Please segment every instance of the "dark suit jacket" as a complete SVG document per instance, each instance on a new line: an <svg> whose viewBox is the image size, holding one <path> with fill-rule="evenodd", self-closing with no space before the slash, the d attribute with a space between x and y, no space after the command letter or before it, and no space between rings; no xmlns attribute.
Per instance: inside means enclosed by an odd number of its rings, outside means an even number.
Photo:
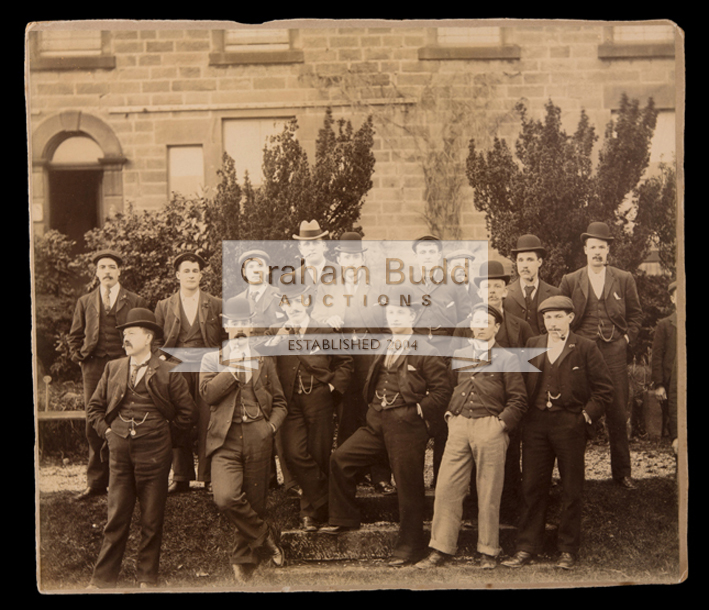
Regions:
<svg viewBox="0 0 709 610"><path fill-rule="evenodd" d="M273 325L286 320L286 315L282 310L280 306L280 296L278 290L269 283L266 287L263 293L254 306L254 317L252 321L253 328L258 329L262 332L264 332ZM248 289L236 296L248 298Z"/></svg>
<svg viewBox="0 0 709 610"><path fill-rule="evenodd" d="M519 348L524 347L528 339L535 335L530 326L526 321L508 313L505 313L502 323L495 338L495 342L498 347L509 348ZM470 327L470 318L468 318L457 325L454 335L456 337L461 337L472 338L472 331Z"/></svg>
<svg viewBox="0 0 709 610"><path fill-rule="evenodd" d="M557 360L560 378L560 390L561 396L559 402L565 409L579 413L584 409L594 422L602 415L613 400L613 386L609 370L602 355L595 342L570 332L565 346ZM535 402L539 393L544 361L547 357L546 352L528 361L541 371L525 373L530 410L536 409ZM547 335L539 335L528 340L526 348L547 348Z"/></svg>
<svg viewBox="0 0 709 610"><path fill-rule="evenodd" d="M451 335L458 324L469 316L472 307L472 303L467 292L463 286L452 282L450 276L445 284L436 284L427 279L427 285L411 285L411 300L419 303L429 301L428 305L421 307L414 322L414 332L418 334L442 334Z"/></svg>
<svg viewBox="0 0 709 610"><path fill-rule="evenodd" d="M664 318L659 321L655 330L653 341L651 362L652 366L652 380L656 387L662 384L669 393L669 386L672 380L676 381L677 373L677 364L676 360L677 348L677 315L675 311L669 316Z"/></svg>
<svg viewBox="0 0 709 610"><path fill-rule="evenodd" d="M210 405L211 413L206 442L206 455L208 456L223 445L232 422L239 383L229 368L220 364L222 350L205 354L202 362L200 376L200 395ZM253 371L252 381L255 395L265 419L274 425L277 431L287 415L286 400L277 373L273 358L262 356L252 349L252 357L258 357L258 369Z"/></svg>
<svg viewBox="0 0 709 610"><path fill-rule="evenodd" d="M448 409L454 415L459 414L465 404L470 402L470 392L473 388L479 400L474 401L475 407L482 407L490 415L496 416L505 423L508 430L514 429L523 417L528 407L527 394L524 380L520 370L518 358L496 344L493 348L491 357L495 364L495 370L488 372L490 365L482 365L473 369L463 370L453 373L457 376L456 385ZM472 345L454 352L453 361L459 358L465 359L473 357Z"/></svg>
<svg viewBox="0 0 709 610"><path fill-rule="evenodd" d="M98 342L100 314L100 310L103 306L101 302L100 287L78 299L68 339L71 359L78 364L91 355ZM121 286L116 302L116 324L120 325L126 323L128 312L134 308L148 308L149 304L147 300Z"/></svg>
<svg viewBox="0 0 709 610"><path fill-rule="evenodd" d="M198 310L198 316L202 338L206 347L221 347L223 341L227 336L223 328L221 316L222 310L222 300L200 290ZM157 324L163 328L164 338L161 346L168 347L175 347L181 329L180 302L179 291L171 296L158 302L156 307L155 314Z"/></svg>
<svg viewBox="0 0 709 610"><path fill-rule="evenodd" d="M636 340L641 326L643 315L634 278L629 272L607 265L605 283L603 296L609 317L622 335L627 334L631 345ZM575 330L579 327L585 313L590 287L587 266L572 273L563 276L559 288L562 294L571 298L575 309L575 316L570 329Z"/></svg>
<svg viewBox="0 0 709 610"><path fill-rule="evenodd" d="M434 433L443 420L443 416L453 391L448 368L443 357L436 355L413 355L409 353L401 356L398 361L397 372L398 380L401 396L407 405L420 405L425 420L430 434ZM372 403L380 370L384 362L385 354L377 354L369 370L363 392L367 405Z"/></svg>
<svg viewBox="0 0 709 610"><path fill-rule="evenodd" d="M543 334L547 332L544 324L543 315L537 311L527 312L526 303L522 286L519 278L508 286L507 295L503 302L505 312L515 316L525 321L532 319L535 320L538 332L535 332L534 326L530 323L534 334ZM546 298L560 294L560 289L549 284L540 279L538 289L534 300L538 307Z"/></svg>
<svg viewBox="0 0 709 610"><path fill-rule="evenodd" d="M301 341L302 350L291 354L276 356L277 369L279 378L287 400L291 400L298 381L297 369L301 368L301 375L305 374L324 384L332 384L337 392L341 395L346 391L353 371L353 361L351 356L345 355L328 354L322 349L306 351L305 342ZM334 330L328 327L314 328L310 323L306 332L305 340L309 334L334 334ZM270 328L267 335L275 335L283 325L278 325ZM302 338L293 334L289 339L298 340ZM268 350L267 344L262 347L263 352Z"/></svg>
<svg viewBox="0 0 709 610"><path fill-rule="evenodd" d="M172 373L174 366L160 359L155 351L151 357L144 377L147 389L155 405L176 431L188 430L197 417L197 408L191 395L185 378L181 375ZM129 357L124 357L107 363L100 381L87 407L87 419L101 437L105 439L105 431L118 414L118 407L125 394L128 385Z"/></svg>

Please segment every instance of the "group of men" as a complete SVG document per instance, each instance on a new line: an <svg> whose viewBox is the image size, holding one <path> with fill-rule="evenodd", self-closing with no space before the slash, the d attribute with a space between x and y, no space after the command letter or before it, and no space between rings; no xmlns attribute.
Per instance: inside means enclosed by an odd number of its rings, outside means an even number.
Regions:
<svg viewBox="0 0 709 610"><path fill-rule="evenodd" d="M144 299L120 286L121 254L108 250L93 256L100 287L78 301L70 336L72 358L82 366L89 446L88 485L79 500L108 492L108 518L91 588L113 587L117 582L136 497L141 505L141 538L136 566L141 587L156 584L167 493L190 490L190 480L201 480L236 531L230 559L236 581L245 584L260 561L285 565L279 530L266 520L266 502L276 455L285 486L297 491L303 531L335 535L361 527L356 488L367 475L377 492L398 495L399 533L389 565L435 568L455 554L466 494L477 495L480 566L493 569L498 563L500 515L518 521L517 552L503 565L520 568L541 551L548 497L555 462L561 476L562 512L558 538L559 568L574 567L580 547L585 444L595 422L605 413L610 439L612 476L619 485L633 490L626 425L628 400L627 349L637 336L643 316L632 274L606 264L612 236L606 223L593 222L581 236L589 263L552 286L539 278L546 250L535 235L521 235L513 252L519 277L514 283L498 261L483 262L472 282L464 272L476 255L463 249L444 254L442 240L428 234L412 242L413 262L422 269L421 281L409 286L373 286L356 275L366 265L367 247L358 233L344 233L332 248L343 282L329 287L318 281L327 263L328 233L315 221L304 221L295 235L305 272L313 281L285 284L266 280L270 256L263 249L244 252L237 261L248 289L223 302L199 288L206 261L195 252L182 253L173 263L180 289L150 312ZM387 353L345 353L314 349L289 354L282 342L309 336L390 337ZM424 540L425 452L430 437L434 437L434 513L429 544ZM676 376L670 356L657 370L657 393L676 397ZM198 355L199 369L176 373L171 348ZM457 282L440 282L425 274L444 260L456 271ZM533 349L532 370L522 367L521 348ZM196 439L198 468L195 474L193 448ZM663 332L664 345L674 340Z"/></svg>

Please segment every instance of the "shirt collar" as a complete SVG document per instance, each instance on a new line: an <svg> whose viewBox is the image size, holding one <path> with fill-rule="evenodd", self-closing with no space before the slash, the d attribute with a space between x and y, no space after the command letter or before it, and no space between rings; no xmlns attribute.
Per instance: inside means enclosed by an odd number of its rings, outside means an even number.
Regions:
<svg viewBox="0 0 709 610"><path fill-rule="evenodd" d="M152 354L149 353L143 360L139 361L137 361L132 355L130 358L130 365L133 366L135 365L140 366L144 365L148 363L152 355Z"/></svg>
<svg viewBox="0 0 709 610"><path fill-rule="evenodd" d="M200 295L200 291L198 288L197 290L194 294L190 296L186 296L181 290L180 293L180 297L183 302L194 302L199 300Z"/></svg>

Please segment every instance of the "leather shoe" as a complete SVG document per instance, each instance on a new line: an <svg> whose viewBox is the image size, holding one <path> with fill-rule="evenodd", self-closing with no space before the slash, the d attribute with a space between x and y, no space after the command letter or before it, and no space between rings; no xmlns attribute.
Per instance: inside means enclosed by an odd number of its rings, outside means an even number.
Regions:
<svg viewBox="0 0 709 610"><path fill-rule="evenodd" d="M319 530L319 525L315 519L308 516L304 516L301 521L302 529L306 532L315 532Z"/></svg>
<svg viewBox="0 0 709 610"><path fill-rule="evenodd" d="M398 557L392 557L388 562L388 566L394 568L398 568L406 566L412 564L411 560L406 559Z"/></svg>
<svg viewBox="0 0 709 610"><path fill-rule="evenodd" d="M480 567L483 569L495 569L497 566L497 558L493 556L482 553L480 559Z"/></svg>
<svg viewBox="0 0 709 610"><path fill-rule="evenodd" d="M386 496L393 495L397 493L397 489L389 483L384 481L380 481L373 484L375 492L379 493Z"/></svg>
<svg viewBox="0 0 709 610"><path fill-rule="evenodd" d="M626 476L616 480L616 483L622 487L626 489L634 490L636 487L631 478Z"/></svg>
<svg viewBox="0 0 709 610"><path fill-rule="evenodd" d="M326 525L322 527L318 530L322 533L331 535L335 535L349 531L353 531L359 529L359 527L352 527L337 525Z"/></svg>
<svg viewBox="0 0 709 610"><path fill-rule="evenodd" d="M251 576L251 571L243 564L232 564L235 582L240 585L246 585Z"/></svg>
<svg viewBox="0 0 709 610"><path fill-rule="evenodd" d="M563 569L569 570L573 569L576 564L576 557L574 554L567 552L562 552L559 557L556 567Z"/></svg>
<svg viewBox="0 0 709 610"><path fill-rule="evenodd" d="M519 568L524 566L530 563L532 559L532 555L528 552L522 551L517 551L515 555L505 561L501 562L501 565L512 568Z"/></svg>
<svg viewBox="0 0 709 610"><path fill-rule="evenodd" d="M88 487L73 498L78 501L82 501L92 497L96 497L99 496L104 495L108 492L104 489Z"/></svg>
<svg viewBox="0 0 709 610"><path fill-rule="evenodd" d="M435 549L434 548L428 556L416 563L414 567L421 569L425 569L437 567L442 565L447 562L449 556Z"/></svg>
<svg viewBox="0 0 709 610"><path fill-rule="evenodd" d="M189 491L190 488L189 481L172 481L168 487L168 493L172 494L173 493L180 493Z"/></svg>
<svg viewBox="0 0 709 610"><path fill-rule="evenodd" d="M269 526L269 532L263 546L264 549L271 560L276 567L283 567L285 564L285 554L283 549L278 542L276 532Z"/></svg>

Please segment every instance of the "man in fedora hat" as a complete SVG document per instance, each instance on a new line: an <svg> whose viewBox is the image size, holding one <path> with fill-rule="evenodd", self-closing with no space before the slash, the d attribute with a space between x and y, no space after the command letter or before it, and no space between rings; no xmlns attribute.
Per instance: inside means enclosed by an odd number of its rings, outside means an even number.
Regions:
<svg viewBox="0 0 709 610"><path fill-rule="evenodd" d="M539 272L546 254L546 250L537 236L529 234L520 237L517 241L516 248L510 250L516 265L518 277L507 288L507 296L504 300L504 307L505 311L526 321L530 326L534 335L546 332L541 314L538 313L538 305L549 297L560 293L559 289L541 280Z"/></svg>
<svg viewBox="0 0 709 610"><path fill-rule="evenodd" d="M302 221L300 225L298 234L293 234L292 238L298 241L298 249L304 261L304 268L302 272L309 274L311 279L314 284L321 284L323 274L327 265L327 261L326 257L327 249L325 239L330 233L321 229L317 220L311 221ZM301 278L301 271L299 271L298 278Z"/></svg>
<svg viewBox="0 0 709 610"><path fill-rule="evenodd" d="M127 357L109 361L88 406L87 415L89 422L108 446L110 471L108 495L108 514L101 548L91 581L90 588L116 587L136 501L140 503L140 520L141 534L136 565L138 582L144 587L157 585L160 551L169 474L172 457L172 431L184 431L191 425L196 407L183 376L171 373L173 367L152 351L153 341L162 337L162 330L151 311L135 307L128 314L126 322L117 327L123 334L123 344Z"/></svg>
<svg viewBox="0 0 709 610"><path fill-rule="evenodd" d="M500 549L499 540L500 503L503 487L507 449L510 431L517 427L527 409L527 394L516 356L496 346L495 338L502 321L502 314L494 306L479 303L473 308L471 324L474 335L470 345L455 352L452 360L457 383L445 417L448 427L448 437L437 481L430 543L431 553L417 564L417 569L439 566L456 553L458 536L462 521L464 499L471 484L476 488L478 500L478 551L481 555L481 568L495 568ZM475 480L470 481L474 463L477 467Z"/></svg>
<svg viewBox="0 0 709 610"><path fill-rule="evenodd" d="M186 353L191 347L199 351L206 347L219 348L226 336L222 327L221 314L222 300L200 289L200 284L207 261L195 252L187 251L177 256L173 261L174 272L179 284L179 290L171 296L158 302L155 312L156 320L164 332L163 348L181 348ZM189 491L191 480L200 480L208 489L210 482L210 464L205 452L206 437L210 414L209 406L201 398L199 392L199 373L195 371L185 371L181 373L185 378L198 408L197 424L180 438L175 439L176 444L173 456L173 476L169 489L170 493ZM199 470L195 474L193 446L196 439Z"/></svg>
<svg viewBox="0 0 709 610"><path fill-rule="evenodd" d="M271 327L267 333L272 336L265 347L278 347L285 339L300 347L293 350L280 350L276 358L278 375L288 404L288 413L281 430L281 438L286 466L301 488L300 511L301 525L305 531L315 531L319 523L327 520L329 458L333 446L335 405L348 388L353 368L352 357L348 355L329 354L317 345L308 346L308 334L316 336L335 333L331 327L320 327L311 319L312 295L308 293L307 285L300 282L290 284L280 283L281 305L287 316L285 323Z"/></svg>
<svg viewBox="0 0 709 610"><path fill-rule="evenodd" d="M283 566L285 561L283 550L278 543L278 532L264 520L273 454L274 437L286 416L286 401L276 370L273 358L261 356L252 343L252 325L255 315L254 304L248 298L238 296L225 301L223 318L230 340L221 350L206 353L202 361L200 376L200 391L203 398L212 408L205 452L211 460L213 496L217 507L236 528L235 541L230 555L236 581L241 585L248 579L259 562L259 553L266 554L277 567Z"/></svg>
<svg viewBox="0 0 709 610"><path fill-rule="evenodd" d="M446 362L433 347L424 350L425 338L414 334L413 324L421 304L408 294L407 289L392 289L386 294L386 322L392 337L386 354L377 354L369 370L364 389L364 396L368 406L366 425L360 428L331 455L330 466L329 525L321 528L321 532L334 535L360 527L360 512L356 499L356 484L358 474L387 456L396 482L399 510L399 533L389 565L396 568L417 561L425 554L423 527L425 504L424 463L426 445L450 399L452 388Z"/></svg>
<svg viewBox="0 0 709 610"><path fill-rule="evenodd" d="M518 568L530 563L535 555L542 551L552 475L556 461L561 478L561 513L557 536L558 558L557 567L568 570L575 566L580 546L583 494L585 445L593 424L611 403L613 388L609 370L595 341L581 337L570 330L575 315L573 301L565 296L557 295L546 299L538 308L543 315L547 333L533 337L526 345L530 348L549 348L544 353L529 360L539 372L525 373L529 406L522 433L522 490L523 500L515 555L502 564L508 567Z"/></svg>
<svg viewBox="0 0 709 610"><path fill-rule="evenodd" d="M125 289L119 282L123 261L121 255L111 250L102 250L91 256L96 269L95 274L99 283L98 287L90 293L78 298L68 339L70 358L81 366L85 409L94 392L107 362L124 356L122 337L116 327L126 322L128 314L133 308L148 308L147 299ZM87 473L87 487L76 498L81 500L97 495L105 494L108 483L108 463L101 460L100 451L104 442L86 420L86 434L89 450Z"/></svg>
<svg viewBox="0 0 709 610"><path fill-rule="evenodd" d="M581 235L587 260L587 265L563 277L559 287L562 295L572 298L575 314L571 328L577 334L596 342L608 366L613 380L614 394L613 401L606 411L605 418L609 437L612 479L626 489L635 489L631 474L630 450L627 429L629 394L629 380L627 366L628 350L638 336L643 315L634 278L629 272L608 265L609 246L614 239L607 224L602 222L590 222L586 232Z"/></svg>
<svg viewBox="0 0 709 610"><path fill-rule="evenodd" d="M366 251L360 234L355 232L344 232L335 246L336 260L341 275L337 284L328 287L326 304L316 303L313 309L313 317L326 324L353 341L367 339L369 335L381 333L384 325L383 310L377 304L377 299L381 292L366 267ZM338 421L336 445L340 445L365 423L367 407L362 394L368 370L374 358L372 354L353 354L353 372L350 384L336 408ZM384 459L381 464L374 464L370 471L371 482L376 491L388 495L396 492L391 483L391 471Z"/></svg>
<svg viewBox="0 0 709 610"><path fill-rule="evenodd" d="M677 455L678 446L677 417L677 395L678 389L677 366L677 313L675 309L672 314L660 320L656 327L653 340L651 365L652 369L652 379L657 399L661 401L666 408L669 434L672 441L673 452ZM673 306L676 306L677 281L673 281L669 285L668 289Z"/></svg>

